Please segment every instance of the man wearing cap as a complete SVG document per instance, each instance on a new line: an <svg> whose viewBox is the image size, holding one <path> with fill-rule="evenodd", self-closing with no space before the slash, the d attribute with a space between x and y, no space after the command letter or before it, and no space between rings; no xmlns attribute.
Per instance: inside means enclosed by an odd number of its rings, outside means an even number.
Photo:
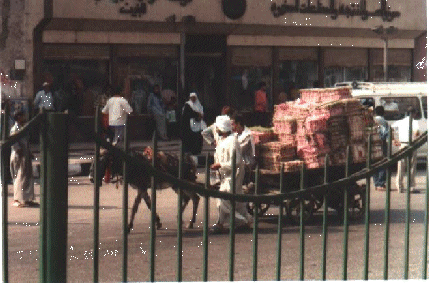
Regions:
<svg viewBox="0 0 429 283"><path fill-rule="evenodd" d="M235 193L240 194L242 193L242 184L244 176L244 165L237 137L238 136L232 133L232 124L231 119L227 115L222 116L218 116L215 123L217 130L219 134L219 138L214 157L215 163L211 165L211 170L218 170L221 182L219 191L231 193L232 191L231 185L232 177L232 158L235 151L236 157L236 182ZM225 231L224 224L228 221L231 210L231 204L229 200L217 199L217 206L219 210L219 217L217 222L212 229L212 233L221 233ZM235 215L237 228L250 228L252 219L246 208L245 203L237 201Z"/></svg>
<svg viewBox="0 0 429 283"><path fill-rule="evenodd" d="M37 93L34 101L34 105L35 109L37 109L41 110L42 108L48 110L55 110L54 107L53 95L50 89L50 85L48 82L44 82L42 86L44 88L38 92Z"/></svg>
<svg viewBox="0 0 429 283"><path fill-rule="evenodd" d="M201 136L202 135L204 140L210 145L216 145L217 141L219 137L217 133L215 123L214 123L208 127L201 132ZM226 115L230 117L233 115L234 111L230 106L224 106L221 111L221 115Z"/></svg>

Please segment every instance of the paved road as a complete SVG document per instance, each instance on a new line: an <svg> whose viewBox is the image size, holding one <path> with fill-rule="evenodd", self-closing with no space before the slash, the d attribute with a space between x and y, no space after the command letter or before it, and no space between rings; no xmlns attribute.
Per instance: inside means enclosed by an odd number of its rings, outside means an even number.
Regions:
<svg viewBox="0 0 429 283"><path fill-rule="evenodd" d="M68 282L88 282L92 281L93 197L93 185L84 177L71 177L69 183L68 264ZM10 282L36 282L38 278L38 266L39 209L9 207L9 244ZM122 212L122 191L112 184L102 186L101 193L100 232L100 282L121 282L122 253L123 255L121 226ZM157 232L156 247L156 269L155 280L160 281L176 281L176 216L177 198L172 190L158 191L158 210L164 227ZM150 213L145 207L141 206L135 222L134 229L129 237L128 281L149 281L149 265ZM405 194L392 192L392 205L390 233L390 250L389 279L401 279L403 275L404 242ZM410 269L409 278L421 278L422 246L422 239L424 216L424 202L426 189L424 172L420 171L418 176L420 194L412 194L410 252ZM383 254L384 212L385 193L372 191L371 200L370 250L369 279L382 279ZM272 207L261 221L259 239L258 280L275 280L276 244L277 237L276 226L276 217L278 208ZM198 223L193 230L184 229L183 246L183 281L202 281L202 216L203 206L201 201L198 216ZM321 230L322 216L318 212L306 227L305 242L305 280L320 280L321 252ZM281 275L283 280L299 280L299 227L286 223L283 229L282 248L282 270ZM343 228L335 212L330 210L329 220L328 255L327 263L328 267L327 278L331 280L342 278ZM223 281L228 279L228 268L229 240L228 235L210 235L209 240L209 281ZM351 223L349 239L348 279L361 279L363 274L364 222ZM252 233L237 235L236 249L235 280L252 280ZM216 220L215 200L210 200L210 225ZM137 193L130 188L129 199L130 208ZM184 221L190 218L190 208L184 213ZM12 189L10 185L9 190L9 205L12 201ZM35 191L39 193L39 185ZM200 173L201 180L205 177Z"/></svg>

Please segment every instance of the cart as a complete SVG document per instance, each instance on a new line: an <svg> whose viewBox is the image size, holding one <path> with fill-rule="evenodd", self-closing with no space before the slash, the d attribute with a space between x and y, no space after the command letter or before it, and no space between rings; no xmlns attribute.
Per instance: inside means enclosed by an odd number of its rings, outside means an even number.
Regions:
<svg viewBox="0 0 429 283"><path fill-rule="evenodd" d="M365 208L365 194L366 186L355 183L350 184L348 191L348 216L351 221L361 219L364 214ZM263 194L274 195L280 193L280 173L262 169L259 172L259 177L258 194ZM324 198L324 194L313 193L309 196L304 198L304 222L310 220L315 212L323 206ZM328 207L335 209L340 217L343 217L344 203L344 187L337 190L331 190L328 194ZM300 222L300 200L296 198L284 200L284 212L287 217L292 223L297 224ZM308 188L324 184L324 168L315 168L305 170L305 187ZM294 172L285 172L283 176L283 184L284 192L297 191L300 187L301 174L299 170ZM346 173L344 165L329 166L327 182L329 183L344 178ZM273 203L260 203L258 206L258 215L262 217ZM365 167L365 163L354 163L349 168L349 173L352 174L361 170ZM244 193L251 194L255 194L254 185L248 185ZM247 206L249 213L254 214L255 203L248 203ZM254 170L252 178L254 180L255 174Z"/></svg>

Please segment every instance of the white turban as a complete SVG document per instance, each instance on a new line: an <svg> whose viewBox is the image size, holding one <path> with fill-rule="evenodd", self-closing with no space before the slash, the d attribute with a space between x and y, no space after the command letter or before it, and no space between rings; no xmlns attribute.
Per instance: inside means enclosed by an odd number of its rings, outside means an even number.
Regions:
<svg viewBox="0 0 429 283"><path fill-rule="evenodd" d="M232 123L230 117L226 115L221 115L216 118L215 124L218 129L222 132L226 133L227 132L231 132L232 130Z"/></svg>

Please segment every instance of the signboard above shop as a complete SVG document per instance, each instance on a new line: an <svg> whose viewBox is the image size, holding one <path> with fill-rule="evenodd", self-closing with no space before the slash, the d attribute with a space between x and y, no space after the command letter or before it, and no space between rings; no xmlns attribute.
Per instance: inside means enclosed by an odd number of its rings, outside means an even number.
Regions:
<svg viewBox="0 0 429 283"><path fill-rule="evenodd" d="M391 23L409 30L423 30L426 26L426 19L425 8L421 0L394 1L380 0L358 0L354 1L336 0L273 0L265 1L243 0L220 0L216 1L190 0L76 0L72 1L64 0L52 0L55 19L92 19L113 21L118 20L153 22L161 22L176 26L192 16L194 23L212 23L250 25L268 25L349 28L370 28L383 23Z"/></svg>

